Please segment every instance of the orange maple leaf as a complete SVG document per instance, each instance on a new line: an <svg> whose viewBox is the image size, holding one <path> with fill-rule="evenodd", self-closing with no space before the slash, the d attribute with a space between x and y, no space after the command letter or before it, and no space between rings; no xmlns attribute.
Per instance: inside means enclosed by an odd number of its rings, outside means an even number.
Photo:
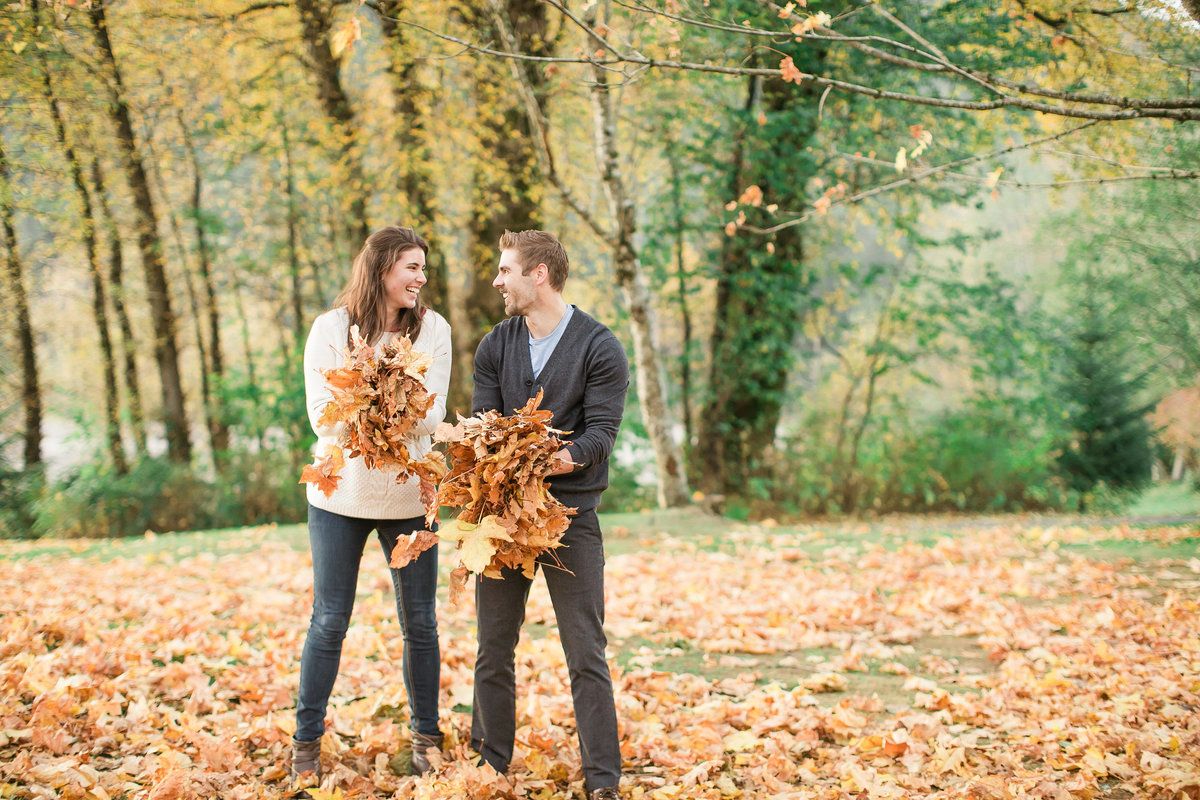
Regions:
<svg viewBox="0 0 1200 800"><path fill-rule="evenodd" d="M305 467L298 483L313 483L327 498L331 496L341 479L340 472L344 465L344 457L340 447L333 446L328 448L325 456L316 458L312 464Z"/></svg>
<svg viewBox="0 0 1200 800"><path fill-rule="evenodd" d="M390 555L389 566L393 568L401 568L409 564L425 551L438 542L438 534L428 530L420 530L399 538Z"/></svg>
<svg viewBox="0 0 1200 800"><path fill-rule="evenodd" d="M795 65L792 58L789 56L783 59L780 64L781 77L785 81L794 82L798 84L802 83L804 76Z"/></svg>

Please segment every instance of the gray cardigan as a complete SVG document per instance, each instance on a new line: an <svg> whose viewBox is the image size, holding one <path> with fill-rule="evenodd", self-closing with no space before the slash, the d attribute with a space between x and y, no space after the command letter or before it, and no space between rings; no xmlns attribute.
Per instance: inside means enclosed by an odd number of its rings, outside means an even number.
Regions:
<svg viewBox="0 0 1200 800"><path fill-rule="evenodd" d="M573 442L568 449L573 460L579 464L571 473L549 477L552 494L563 503L583 511L595 508L608 484L608 462L622 418L629 381L628 361L622 345L608 328L576 307L565 332L536 380L533 376L525 317L509 317L495 326L481 341L474 358L473 414L492 409L508 415L521 407L542 388L544 395L541 407L553 411L552 427L571 432L564 437Z"/></svg>

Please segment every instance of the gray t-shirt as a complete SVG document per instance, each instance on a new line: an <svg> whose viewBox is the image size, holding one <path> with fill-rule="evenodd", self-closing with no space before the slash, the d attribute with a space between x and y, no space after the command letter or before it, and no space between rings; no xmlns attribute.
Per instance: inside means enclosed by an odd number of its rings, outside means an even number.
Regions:
<svg viewBox="0 0 1200 800"><path fill-rule="evenodd" d="M573 306L568 304L560 321L552 332L544 338L536 339L530 335L528 340L533 374L535 379L539 376L547 361L553 353L567 327L574 310Z"/></svg>

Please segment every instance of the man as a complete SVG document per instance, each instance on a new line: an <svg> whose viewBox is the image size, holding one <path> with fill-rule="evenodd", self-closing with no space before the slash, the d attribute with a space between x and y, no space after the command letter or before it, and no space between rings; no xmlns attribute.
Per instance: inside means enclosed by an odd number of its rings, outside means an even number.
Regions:
<svg viewBox="0 0 1200 800"><path fill-rule="evenodd" d="M608 483L608 461L621 421L629 378L624 349L610 329L561 298L569 267L565 249L552 234L534 230L503 234L499 242L501 254L494 285L503 295L507 317L485 336L475 354L473 414L492 409L509 415L543 389L542 407L553 411L553 427L570 432L572 444L559 450L549 485L554 497L578 510L552 557L567 569L543 568L568 666L586 786L591 800L616 800L621 764L613 690L605 655L603 541L595 510ZM479 578L475 589L479 640L475 673L472 745L498 772L505 772L513 755L516 708L514 657L531 582L518 570L506 570L502 579Z"/></svg>

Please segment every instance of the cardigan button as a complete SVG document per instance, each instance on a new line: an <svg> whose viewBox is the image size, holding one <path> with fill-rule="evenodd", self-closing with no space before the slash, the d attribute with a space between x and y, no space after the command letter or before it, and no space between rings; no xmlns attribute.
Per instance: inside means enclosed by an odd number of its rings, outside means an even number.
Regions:
<svg viewBox="0 0 1200 800"><path fill-rule="evenodd" d="M530 379L525 380L525 384L527 387L533 385L533 381Z"/></svg>

